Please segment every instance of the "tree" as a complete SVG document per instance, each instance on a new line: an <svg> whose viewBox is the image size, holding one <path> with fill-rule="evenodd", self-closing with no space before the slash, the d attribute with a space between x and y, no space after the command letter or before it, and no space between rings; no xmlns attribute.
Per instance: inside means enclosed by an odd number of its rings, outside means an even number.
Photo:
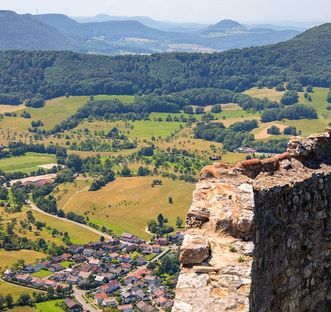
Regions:
<svg viewBox="0 0 331 312"><path fill-rule="evenodd" d="M43 107L45 103L45 99L41 96L39 95L35 97L26 101L25 104L28 107L38 108Z"/></svg>
<svg viewBox="0 0 331 312"><path fill-rule="evenodd" d="M67 167L75 172L80 172L82 168L82 162L81 158L78 155L72 154L70 155L69 155L65 163L65 164Z"/></svg>
<svg viewBox="0 0 331 312"><path fill-rule="evenodd" d="M13 298L11 294L7 294L5 297L5 301L8 308L12 308L13 306Z"/></svg>
<svg viewBox="0 0 331 312"><path fill-rule="evenodd" d="M131 170L126 166L125 165L121 171L121 175L124 177L128 177L132 176Z"/></svg>
<svg viewBox="0 0 331 312"><path fill-rule="evenodd" d="M195 109L195 114L204 114L205 111L203 107L199 106L198 105Z"/></svg>
<svg viewBox="0 0 331 312"><path fill-rule="evenodd" d="M6 200L8 197L8 190L4 187L0 186L0 199L2 200Z"/></svg>
<svg viewBox="0 0 331 312"><path fill-rule="evenodd" d="M160 227L162 227L164 223L164 218L162 214L159 214L157 218L158 222Z"/></svg>
<svg viewBox="0 0 331 312"><path fill-rule="evenodd" d="M181 228L183 224L183 220L178 216L176 220L176 224L177 228Z"/></svg>
<svg viewBox="0 0 331 312"><path fill-rule="evenodd" d="M273 125L271 127L267 129L267 133L273 135L278 135L280 134L280 130L277 126Z"/></svg>
<svg viewBox="0 0 331 312"><path fill-rule="evenodd" d="M217 105L212 106L211 111L211 113L218 113L222 112L222 110L221 105L217 104Z"/></svg>
<svg viewBox="0 0 331 312"><path fill-rule="evenodd" d="M307 85L306 88L306 92L311 93L313 92L313 86L311 85Z"/></svg>
<svg viewBox="0 0 331 312"><path fill-rule="evenodd" d="M31 298L29 294L21 294L18 299L17 304L21 306L24 306L31 305L32 301L31 302Z"/></svg>
<svg viewBox="0 0 331 312"><path fill-rule="evenodd" d="M299 102L299 96L297 91L291 90L289 90L285 92L281 99L281 103L285 105L292 105Z"/></svg>
<svg viewBox="0 0 331 312"><path fill-rule="evenodd" d="M173 198L172 197L168 197L168 202L169 204L173 204Z"/></svg>
<svg viewBox="0 0 331 312"><path fill-rule="evenodd" d="M331 91L329 92L328 93L327 98L327 102L330 103L331 103Z"/></svg>
<svg viewBox="0 0 331 312"><path fill-rule="evenodd" d="M189 114L193 114L194 112L193 107L189 105L188 106L184 106L183 109L184 113Z"/></svg>
<svg viewBox="0 0 331 312"><path fill-rule="evenodd" d="M284 134L287 135L297 135L297 131L296 127L290 126L288 128L287 126L284 130Z"/></svg>
<svg viewBox="0 0 331 312"><path fill-rule="evenodd" d="M285 91L285 88L283 83L278 84L275 88L275 90L280 92Z"/></svg>

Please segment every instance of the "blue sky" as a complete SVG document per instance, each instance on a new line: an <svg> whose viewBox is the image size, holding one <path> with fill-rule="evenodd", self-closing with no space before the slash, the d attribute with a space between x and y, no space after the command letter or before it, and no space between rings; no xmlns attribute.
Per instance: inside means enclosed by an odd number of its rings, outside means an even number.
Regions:
<svg viewBox="0 0 331 312"><path fill-rule="evenodd" d="M331 0L0 0L0 9L6 9L13 10L20 13L36 13L37 7L40 13L64 13L71 16L90 16L102 13L114 15L137 16L148 16L160 20L203 22L215 22L225 18L234 19L243 22L284 22L288 21L305 22L320 22L331 21Z"/></svg>

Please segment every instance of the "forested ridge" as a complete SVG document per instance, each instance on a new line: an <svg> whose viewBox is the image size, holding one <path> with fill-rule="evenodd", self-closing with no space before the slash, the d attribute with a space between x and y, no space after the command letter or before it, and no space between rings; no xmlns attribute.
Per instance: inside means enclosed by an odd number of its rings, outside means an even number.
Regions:
<svg viewBox="0 0 331 312"><path fill-rule="evenodd" d="M104 93L109 94L131 94L157 92L177 92L192 88L202 88L211 87L241 91L254 86L275 86L284 81L297 80L305 85L329 87L331 83L331 24L326 24L311 29L289 41L269 46L233 50L221 53L207 54L174 53L170 54L157 54L149 56L136 56L132 55L109 57L110 56L79 54L71 52L11 51L0 52L0 93L18 95L22 100L40 94L46 98L51 98L67 94L74 95L87 95Z"/></svg>

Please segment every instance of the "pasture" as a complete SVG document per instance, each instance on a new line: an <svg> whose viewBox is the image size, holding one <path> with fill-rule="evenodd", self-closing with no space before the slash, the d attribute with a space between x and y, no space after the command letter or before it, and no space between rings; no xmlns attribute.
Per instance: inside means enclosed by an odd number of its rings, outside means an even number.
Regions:
<svg viewBox="0 0 331 312"><path fill-rule="evenodd" d="M0 169L9 172L15 172L20 171L25 173L29 173L37 170L40 168L38 166L52 163L56 163L56 156L48 154L34 153L29 152L24 155L20 156L6 158L0 159Z"/></svg>
<svg viewBox="0 0 331 312"><path fill-rule="evenodd" d="M191 198L195 185L180 181L156 177L133 177L129 178L118 178L100 190L93 192L84 191L84 185L77 184L75 198L66 204L61 198L58 205L66 211L73 211L79 214L88 216L92 220L100 225L104 225L110 228L117 234L122 234L122 232L129 232L144 238L151 238L145 231L146 224L149 219L155 219L160 212L169 219L169 225L175 226L176 217L179 216L184 219L191 203ZM162 179L162 185L153 187L151 186L153 179ZM69 189L68 185L61 186L59 192L54 195L62 197L65 188ZM173 197L173 204L168 204L168 197Z"/></svg>

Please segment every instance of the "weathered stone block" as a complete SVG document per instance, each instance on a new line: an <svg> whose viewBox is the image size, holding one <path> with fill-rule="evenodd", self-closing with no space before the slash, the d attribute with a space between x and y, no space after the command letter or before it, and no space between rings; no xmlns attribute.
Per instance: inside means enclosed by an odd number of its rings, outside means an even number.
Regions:
<svg viewBox="0 0 331 312"><path fill-rule="evenodd" d="M183 243L181 247L180 260L183 265L186 265L199 264L206 260L210 255L210 245L208 240L206 237L198 235L186 234Z"/></svg>

